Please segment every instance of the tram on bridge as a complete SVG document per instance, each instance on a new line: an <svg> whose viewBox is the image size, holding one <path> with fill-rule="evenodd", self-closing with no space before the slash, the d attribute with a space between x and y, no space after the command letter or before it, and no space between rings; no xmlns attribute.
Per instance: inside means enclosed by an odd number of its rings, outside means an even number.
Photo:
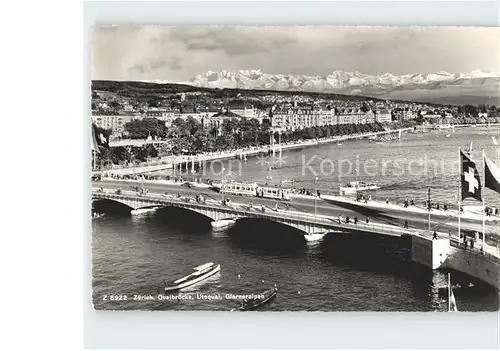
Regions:
<svg viewBox="0 0 500 351"><path fill-rule="evenodd" d="M220 184L220 192L226 195L249 196L277 199L278 200L291 200L291 189L279 186L269 185L260 185L256 183L231 182Z"/></svg>

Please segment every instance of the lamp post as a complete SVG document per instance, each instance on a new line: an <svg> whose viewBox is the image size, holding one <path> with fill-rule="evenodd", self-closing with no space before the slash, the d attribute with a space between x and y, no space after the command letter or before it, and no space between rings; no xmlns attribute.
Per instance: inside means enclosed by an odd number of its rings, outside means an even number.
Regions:
<svg viewBox="0 0 500 351"><path fill-rule="evenodd" d="M221 195L222 203L224 203L224 194L223 190L224 180L224 175L225 169L223 166L222 171L221 188Z"/></svg>
<svg viewBox="0 0 500 351"><path fill-rule="evenodd" d="M318 177L315 177L314 186L315 191L314 196L314 201L315 219L317 215L317 185Z"/></svg>
<svg viewBox="0 0 500 351"><path fill-rule="evenodd" d="M428 192L428 226L429 234L431 231L431 213L430 215L431 207L431 190L429 187Z"/></svg>

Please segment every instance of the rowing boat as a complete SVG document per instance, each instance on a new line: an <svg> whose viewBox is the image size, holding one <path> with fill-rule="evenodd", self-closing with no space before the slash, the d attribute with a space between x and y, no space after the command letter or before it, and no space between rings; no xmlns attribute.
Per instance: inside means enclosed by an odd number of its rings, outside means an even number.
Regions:
<svg viewBox="0 0 500 351"><path fill-rule="evenodd" d="M220 265L210 262L194 268L194 272L186 276L181 278L174 281L169 285L164 288L166 292L179 290L185 288L202 281L208 278L216 273L220 271Z"/></svg>

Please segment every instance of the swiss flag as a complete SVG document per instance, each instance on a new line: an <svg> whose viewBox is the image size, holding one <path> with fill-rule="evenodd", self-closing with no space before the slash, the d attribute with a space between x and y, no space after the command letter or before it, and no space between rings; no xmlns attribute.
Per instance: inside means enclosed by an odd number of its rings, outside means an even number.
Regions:
<svg viewBox="0 0 500 351"><path fill-rule="evenodd" d="M102 148L109 148L109 137L104 134L103 129L98 128L97 126L93 124L92 127L92 150L96 151L98 153L102 152Z"/></svg>
<svg viewBox="0 0 500 351"><path fill-rule="evenodd" d="M460 150L461 161L460 164L461 188L461 200L468 198L473 198L481 202L481 183L478 170L477 169L476 164L472 161Z"/></svg>

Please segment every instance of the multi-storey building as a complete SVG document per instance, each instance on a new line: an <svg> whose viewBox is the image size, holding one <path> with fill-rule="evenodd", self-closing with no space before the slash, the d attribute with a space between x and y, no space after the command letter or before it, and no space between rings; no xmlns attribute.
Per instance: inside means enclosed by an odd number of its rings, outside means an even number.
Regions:
<svg viewBox="0 0 500 351"><path fill-rule="evenodd" d="M202 119L203 127L209 129L216 129L218 134L220 134L222 130L222 126L224 122L224 120L229 120L235 118L240 119L243 117L227 109L224 111L222 111L215 114L211 116L207 116Z"/></svg>
<svg viewBox="0 0 500 351"><path fill-rule="evenodd" d="M92 115L92 121L99 127L106 129L110 129L113 135L121 134L125 129L125 124L135 119L140 119L140 116L120 115Z"/></svg>
<svg viewBox="0 0 500 351"><path fill-rule="evenodd" d="M376 112L375 117L375 121L380 123L384 123L391 122L392 120L392 115L390 111L386 109L382 109L377 111Z"/></svg>
<svg viewBox="0 0 500 351"><path fill-rule="evenodd" d="M235 105L229 107L228 110L240 116L251 119L252 118L257 118L258 116L258 112L253 105L249 106L245 105Z"/></svg>
<svg viewBox="0 0 500 351"><path fill-rule="evenodd" d="M179 114L179 110L169 109L150 109L145 113L146 117L153 117L158 119L171 117L175 115L175 114Z"/></svg>
<svg viewBox="0 0 500 351"><path fill-rule="evenodd" d="M321 110L323 109L315 109L311 106L297 107L282 107L277 109L273 109L271 119L271 126L273 129L292 130L296 130L316 126L336 124L335 113L333 109Z"/></svg>
<svg viewBox="0 0 500 351"><path fill-rule="evenodd" d="M410 107L407 107L403 108L396 108L393 112L393 119L397 121L404 121L416 118L417 116L417 112ZM428 114L425 116L427 117L430 115Z"/></svg>
<svg viewBox="0 0 500 351"><path fill-rule="evenodd" d="M375 114L372 110L364 111L358 108L347 108L345 109L339 109L337 117L337 124L363 124L374 123L376 119Z"/></svg>

